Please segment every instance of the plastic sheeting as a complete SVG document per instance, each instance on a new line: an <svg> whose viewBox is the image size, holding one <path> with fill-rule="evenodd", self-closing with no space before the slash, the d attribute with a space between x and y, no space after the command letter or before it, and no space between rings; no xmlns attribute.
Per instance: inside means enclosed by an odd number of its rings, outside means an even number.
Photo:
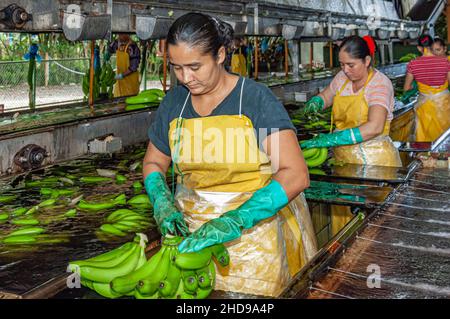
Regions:
<svg viewBox="0 0 450 319"><path fill-rule="evenodd" d="M230 265L225 268L218 267L215 289L257 295L270 296L274 297L280 294L292 278L317 252L317 245L310 214L304 196L300 194L276 215L243 232L243 234L239 239L226 243L230 256ZM194 231L207 221L238 207L252 196L250 192L243 193L213 192L190 190L181 185L177 187L176 201L184 215L191 231Z"/></svg>

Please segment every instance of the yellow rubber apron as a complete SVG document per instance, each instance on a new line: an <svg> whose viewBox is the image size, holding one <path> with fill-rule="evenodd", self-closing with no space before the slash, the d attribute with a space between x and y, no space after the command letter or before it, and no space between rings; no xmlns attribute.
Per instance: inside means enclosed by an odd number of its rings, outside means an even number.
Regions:
<svg viewBox="0 0 450 319"><path fill-rule="evenodd" d="M370 165L402 167L402 165L398 150L394 146L389 136L390 125L390 121L386 121L382 134L376 137L358 144L335 147L333 150L336 160L348 163ZM371 71L365 84L358 94L354 95L346 96L341 95L346 86L351 81L347 80L337 92L333 102L332 113L332 119L336 126L336 130L343 130L360 126L368 121L369 106L365 98L365 89L375 73ZM332 205L331 209L332 219L332 236L341 230L353 217L349 207L343 206Z"/></svg>
<svg viewBox="0 0 450 319"><path fill-rule="evenodd" d="M232 54L231 63L231 72L245 76L247 75L247 69L245 56L242 53L242 51L240 47L238 53L234 53Z"/></svg>
<svg viewBox="0 0 450 319"><path fill-rule="evenodd" d="M169 140L177 177L176 205L182 211L189 226L190 232L194 231L206 222L238 207L250 198L255 191L267 185L272 178L270 160L259 148L251 120L241 113L242 107L242 95L245 79L243 79L241 90L241 101L239 107L239 115L224 115L187 119L181 118L190 94L188 94L179 117L170 123ZM287 285L289 281L317 252L316 240L310 216L304 195L300 194L276 215L243 232L240 238L225 244L230 252L230 265L225 268L218 268L215 289L250 294L277 297Z"/></svg>
<svg viewBox="0 0 450 319"><path fill-rule="evenodd" d="M416 118L415 141L424 142L432 142L438 139L450 126L450 93L448 90L448 82L438 87L432 87L422 83L418 82L418 89L420 93L419 98L415 106Z"/></svg>
<svg viewBox="0 0 450 319"><path fill-rule="evenodd" d="M139 75L138 71L136 71L119 80L116 80L114 87L114 97L131 96L139 94ZM116 56L117 74L122 74L129 69L130 63L129 55L127 51L129 46L132 42L129 42L125 45L119 45L119 46L116 52Z"/></svg>

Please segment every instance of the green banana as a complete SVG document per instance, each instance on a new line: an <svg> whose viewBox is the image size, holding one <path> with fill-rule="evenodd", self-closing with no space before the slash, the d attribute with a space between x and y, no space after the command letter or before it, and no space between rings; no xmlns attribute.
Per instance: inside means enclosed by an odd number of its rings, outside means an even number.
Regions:
<svg viewBox="0 0 450 319"><path fill-rule="evenodd" d="M318 148L312 148L310 149L302 150L303 154L303 156L305 159L314 157L315 156L319 153L320 149Z"/></svg>
<svg viewBox="0 0 450 319"><path fill-rule="evenodd" d="M200 288L210 288L212 284L213 280L213 278L210 272L210 265L214 263L210 263L208 266L202 269L196 271L197 276L198 280L198 284Z"/></svg>
<svg viewBox="0 0 450 319"><path fill-rule="evenodd" d="M145 222L148 221L148 217L147 219L145 216L138 214L134 215L131 215L125 216L120 219L120 221L141 221Z"/></svg>
<svg viewBox="0 0 450 319"><path fill-rule="evenodd" d="M142 190L143 186L141 182L137 181L135 181L132 185L133 188L138 191L141 190Z"/></svg>
<svg viewBox="0 0 450 319"><path fill-rule="evenodd" d="M83 261L96 262L110 260L122 255L128 251L132 250L130 249L136 244L132 242L127 242L121 246L108 252L95 256L85 260Z"/></svg>
<svg viewBox="0 0 450 319"><path fill-rule="evenodd" d="M94 290L93 286L93 282L86 279L81 278L80 281L81 284L86 287L92 290Z"/></svg>
<svg viewBox="0 0 450 319"><path fill-rule="evenodd" d="M136 228L139 228L137 227L133 227L121 224L115 223L113 224L112 224L115 228L123 232L127 232L127 233L131 232L135 232Z"/></svg>
<svg viewBox="0 0 450 319"><path fill-rule="evenodd" d="M149 275L150 276L140 280L137 288L141 294L146 295L152 295L158 290L160 282L166 278L170 263L170 259L171 253L170 249L165 248L164 252L156 267L153 272ZM148 278L148 282L142 281Z"/></svg>
<svg viewBox="0 0 450 319"><path fill-rule="evenodd" d="M149 223L151 222L141 221L132 221L124 220L120 220L117 222L113 224L116 225L121 225L125 227L147 227L153 224Z"/></svg>
<svg viewBox="0 0 450 319"><path fill-rule="evenodd" d="M100 230L104 232L113 235L122 237L127 235L125 233L119 229L115 227L111 224L103 224L100 226Z"/></svg>
<svg viewBox="0 0 450 319"><path fill-rule="evenodd" d="M141 207L143 206L151 208L152 206L149 199L148 195L144 194L140 194L133 197L129 200L128 200L127 204L133 206L137 206Z"/></svg>
<svg viewBox="0 0 450 319"><path fill-rule="evenodd" d="M29 215L33 214L39 210L39 206L34 206L32 207L26 211L24 215Z"/></svg>
<svg viewBox="0 0 450 319"><path fill-rule="evenodd" d="M144 278L139 281L136 287L136 292L137 292L142 296L147 297L150 299L158 298L159 296L159 288L160 282L152 281L152 280L148 278Z"/></svg>
<svg viewBox="0 0 450 319"><path fill-rule="evenodd" d="M230 259L229 254L226 248L223 244L217 244L215 245L209 247L209 248L212 254L212 255L216 260L222 267L226 267L229 263Z"/></svg>
<svg viewBox="0 0 450 319"><path fill-rule="evenodd" d="M195 271L189 270L182 270L181 273L182 279L183 281L184 291L191 294L194 294L198 288L198 280Z"/></svg>
<svg viewBox="0 0 450 319"><path fill-rule="evenodd" d="M325 162L327 158L328 154L328 149L326 148L321 148L318 156L311 159L307 159L305 160L308 167L312 168L315 167L319 166Z"/></svg>
<svg viewBox="0 0 450 319"><path fill-rule="evenodd" d="M203 268L208 265L211 259L212 254L210 249L206 248L198 252L186 253L182 253L176 256L175 263L179 268L189 270L193 270Z"/></svg>
<svg viewBox="0 0 450 319"><path fill-rule="evenodd" d="M125 110L125 111L129 111L141 109L146 108L150 106L149 104L129 104L131 105L126 105Z"/></svg>
<svg viewBox="0 0 450 319"><path fill-rule="evenodd" d="M114 207L118 205L125 205L126 203L126 197L123 193L115 198L109 201L105 202L99 202L95 203L89 202L82 200L78 203L77 207L82 210L91 210L96 211L109 209Z"/></svg>
<svg viewBox="0 0 450 319"><path fill-rule="evenodd" d="M13 224L22 226L23 225L38 225L40 222L36 219L18 219L16 220L12 220L11 223Z"/></svg>
<svg viewBox="0 0 450 319"><path fill-rule="evenodd" d="M126 293L136 288L139 283L139 281L150 276L154 272L155 272L167 248L163 247L143 265L135 271L124 276L118 277L111 281L111 288L115 291L119 293ZM153 293L146 291L139 291L144 295L149 295ZM156 286L155 290L158 288Z"/></svg>
<svg viewBox="0 0 450 319"><path fill-rule="evenodd" d="M52 206L56 203L56 200L52 198L53 199L49 199L42 202L37 205L40 208Z"/></svg>
<svg viewBox="0 0 450 319"><path fill-rule="evenodd" d="M125 176L118 174L116 176L116 183L118 184L122 184L126 182L127 180L127 178Z"/></svg>
<svg viewBox="0 0 450 319"><path fill-rule="evenodd" d="M144 295L137 290L134 291L134 297L137 299L157 299L158 297L158 291L156 288L156 294L155 292L152 296L148 296Z"/></svg>
<svg viewBox="0 0 450 319"><path fill-rule="evenodd" d="M4 244L23 244L32 243L36 242L36 238L33 237L28 235L22 235L20 236L12 236L4 238L3 241Z"/></svg>
<svg viewBox="0 0 450 319"><path fill-rule="evenodd" d="M40 227L29 227L27 228L23 228L15 231L9 234L8 237L12 236L29 235L39 234L45 232L45 229Z"/></svg>
<svg viewBox="0 0 450 319"><path fill-rule="evenodd" d="M309 174L320 175L327 175L326 172L318 168L312 168L308 170L309 172Z"/></svg>
<svg viewBox="0 0 450 319"><path fill-rule="evenodd" d="M1 195L0 198L0 203L5 203L10 202L14 200L19 196L15 195Z"/></svg>
<svg viewBox="0 0 450 319"><path fill-rule="evenodd" d="M176 266L174 261L178 252L178 250L176 246L169 247L170 251L170 261L168 270L166 278L160 282L159 289L159 295L165 298L173 297L177 291L179 284L181 280L181 270Z"/></svg>
<svg viewBox="0 0 450 319"><path fill-rule="evenodd" d="M83 183L98 183L105 182L113 180L112 179L108 177L94 176L85 176L87 177L82 177L78 180Z"/></svg>
<svg viewBox="0 0 450 319"><path fill-rule="evenodd" d="M17 217L22 215L29 209L21 207L23 208L18 208L11 212L11 216L13 217Z"/></svg>
<svg viewBox="0 0 450 319"><path fill-rule="evenodd" d="M9 215L6 213L1 213L0 216L0 221L4 221L9 219Z"/></svg>
<svg viewBox="0 0 450 319"><path fill-rule="evenodd" d="M127 209L119 209L108 215L108 216L106 219L107 222L115 222L126 216L136 215L137 213L131 210Z"/></svg>
<svg viewBox="0 0 450 319"><path fill-rule="evenodd" d="M77 213L77 210L76 209L72 209L70 210L65 213L64 214L65 217L75 217Z"/></svg>
<svg viewBox="0 0 450 319"><path fill-rule="evenodd" d="M121 276L125 275L129 273L134 270L139 260L141 252L142 247L135 245L131 254L122 262L116 266L112 268L104 268L94 267L90 266L80 267L80 273L81 277L97 282L104 283L108 283L115 278Z"/></svg>
<svg viewBox="0 0 450 319"><path fill-rule="evenodd" d="M156 103L162 100L162 98L155 94L144 94L142 95L140 94L138 95L126 98L125 100L126 104L141 104L152 103Z"/></svg>
<svg viewBox="0 0 450 319"><path fill-rule="evenodd" d="M81 268L86 266L100 268L111 268L115 267L121 263L128 258L133 252L136 245L135 243L130 243L127 246L123 245L117 249L110 252L109 256L105 254L107 256L99 257L103 255L99 255L97 259L93 258L89 259L70 262L69 267L76 266Z"/></svg>
<svg viewBox="0 0 450 319"><path fill-rule="evenodd" d="M109 283L104 283L92 282L92 288L99 294L107 298L114 299L122 296L122 294L119 294L111 290Z"/></svg>
<svg viewBox="0 0 450 319"><path fill-rule="evenodd" d="M147 95L156 95L161 98L165 96L165 94L163 90L155 88L151 88L140 92L139 94L140 96Z"/></svg>

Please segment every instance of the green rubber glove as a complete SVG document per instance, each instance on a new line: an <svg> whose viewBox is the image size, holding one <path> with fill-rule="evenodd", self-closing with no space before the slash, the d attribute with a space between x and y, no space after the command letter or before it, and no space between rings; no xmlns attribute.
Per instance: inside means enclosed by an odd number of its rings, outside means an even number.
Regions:
<svg viewBox="0 0 450 319"><path fill-rule="evenodd" d="M327 147L331 147L345 145L350 145L360 143L363 141L359 128L348 129L328 134L321 134L314 138L310 140L304 141L301 145L302 149L316 148Z"/></svg>
<svg viewBox="0 0 450 319"><path fill-rule="evenodd" d="M189 230L183 218L183 216L174 205L174 201L171 193L166 183L163 175L159 172L153 172L145 178L144 184L150 200L153 206L154 214L154 218L159 228L162 235L166 237L166 234L179 235L185 237L189 235Z"/></svg>
<svg viewBox="0 0 450 319"><path fill-rule="evenodd" d="M316 113L322 111L324 107L324 100L319 96L313 96L311 99L306 102L304 110L304 114L312 113Z"/></svg>
<svg viewBox="0 0 450 319"><path fill-rule="evenodd" d="M404 103L405 104L410 102L410 98L418 94L418 89L417 82L415 81L413 81L412 85L412 89L408 90L409 91L404 92L400 99L402 103Z"/></svg>
<svg viewBox="0 0 450 319"><path fill-rule="evenodd" d="M230 241L240 237L243 229L247 229L251 228L259 222L273 216L288 203L288 198L282 186L277 181L273 180L266 186L255 192L251 198L244 203L238 208L225 213L219 217L211 220L204 224L184 240L178 247L180 252L195 252L216 244Z"/></svg>
<svg viewBox="0 0 450 319"><path fill-rule="evenodd" d="M111 55L107 47L106 49L103 56L105 62L109 61L111 57Z"/></svg>

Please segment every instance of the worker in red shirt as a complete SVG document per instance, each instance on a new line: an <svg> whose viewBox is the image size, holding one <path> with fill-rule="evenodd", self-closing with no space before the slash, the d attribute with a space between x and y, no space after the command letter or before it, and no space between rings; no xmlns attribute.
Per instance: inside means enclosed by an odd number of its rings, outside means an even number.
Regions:
<svg viewBox="0 0 450 319"><path fill-rule="evenodd" d="M421 35L418 40L418 49L423 55L408 64L404 87L405 92L411 89L414 79L417 83L420 95L415 107L416 116L415 141L426 142L431 142L437 140L450 126L450 94L448 90L448 85L450 81L450 63L445 56L435 56L431 50L434 40L430 35Z"/></svg>

